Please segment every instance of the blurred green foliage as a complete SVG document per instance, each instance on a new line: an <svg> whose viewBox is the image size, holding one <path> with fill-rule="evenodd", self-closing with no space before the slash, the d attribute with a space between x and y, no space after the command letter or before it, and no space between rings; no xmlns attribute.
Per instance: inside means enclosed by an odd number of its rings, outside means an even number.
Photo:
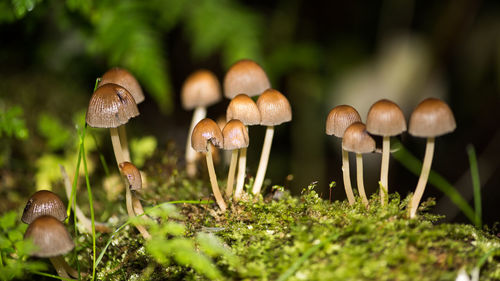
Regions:
<svg viewBox="0 0 500 281"><path fill-rule="evenodd" d="M8 109L0 107L0 138L4 136L18 138L16 139L23 140L29 136L27 128L26 128L24 119L22 118L23 112L22 108L18 106L14 106Z"/></svg>
<svg viewBox="0 0 500 281"><path fill-rule="evenodd" d="M4 214L0 217L0 280L10 280L24 276L26 271L38 271L45 270L46 268L45 264L39 261L27 260L30 252L34 250L34 244L30 241L24 241L24 233L27 229L27 225L20 222L20 218L18 213L14 211L11 211Z"/></svg>

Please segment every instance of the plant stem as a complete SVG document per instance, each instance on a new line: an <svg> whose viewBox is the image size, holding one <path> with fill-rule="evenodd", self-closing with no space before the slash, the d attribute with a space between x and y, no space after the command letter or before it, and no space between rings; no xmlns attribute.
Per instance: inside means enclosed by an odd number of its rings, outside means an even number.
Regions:
<svg viewBox="0 0 500 281"><path fill-rule="evenodd" d="M58 257L50 257L49 259L52 264L56 270L57 273L60 277L69 279L70 277L66 271L64 267L61 263L61 260L58 258L61 256L56 256Z"/></svg>
<svg viewBox="0 0 500 281"><path fill-rule="evenodd" d="M474 147L472 145L468 145L467 150L469 159L471 176L472 180L474 195L475 219L475 224L479 229L482 225L482 215L481 194L481 190L479 174L476 155Z"/></svg>
<svg viewBox="0 0 500 281"><path fill-rule="evenodd" d="M124 160L125 161L131 162L130 157L130 152L129 152L127 136L125 125L122 125L118 127L118 130L119 136L122 152L123 152Z"/></svg>
<svg viewBox="0 0 500 281"><path fill-rule="evenodd" d="M353 193L351 184L350 175L349 162L348 151L342 149L342 168L344 184L345 189L348 201L350 205L353 205L355 202L354 194Z"/></svg>
<svg viewBox="0 0 500 281"><path fill-rule="evenodd" d="M423 195L428 178L431 167L433 157L435 140L432 136L431 138L427 138L427 141L425 154L422 168L421 172L414 195L412 197L410 205L410 218L415 218L416 214L420 201Z"/></svg>
<svg viewBox="0 0 500 281"><path fill-rule="evenodd" d="M220 192L216 177L215 170L212 157L212 153L211 151L212 149L210 145L208 145L208 150L206 153L206 158L209 175L213 193L217 203L222 211L225 212L226 208L227 208L224 200Z"/></svg>
<svg viewBox="0 0 500 281"><path fill-rule="evenodd" d="M241 148L240 151L239 155L238 168L237 183L236 188L234 195L234 200L238 200L242 198L241 197L243 193L244 184L245 180L246 166L246 162L247 148Z"/></svg>
<svg viewBox="0 0 500 281"><path fill-rule="evenodd" d="M123 162L125 161L125 160L121 147L121 145L118 130L117 128L110 128L110 132L113 148L114 153L117 164L118 165Z"/></svg>
<svg viewBox="0 0 500 281"><path fill-rule="evenodd" d="M187 139L185 156L186 164L186 171L189 177L193 177L197 174L196 164L197 152L192 148L191 143L191 135L193 130L197 123L206 117L206 107L196 107L193 113L193 116L189 130Z"/></svg>
<svg viewBox="0 0 500 281"><path fill-rule="evenodd" d="M230 198L232 194L234 181L235 175L236 166L238 154L238 149L235 149L232 151L230 165L228 175L226 191L226 197L229 198Z"/></svg>
<svg viewBox="0 0 500 281"><path fill-rule="evenodd" d="M89 175L87 165L85 149L85 137L84 133L82 134L81 147L82 155L84 170L87 189L91 217L92 237L93 253L93 257L92 280L95 280L95 273L96 267L95 263L96 259L96 240L95 225L95 221L93 203L92 193L90 185Z"/></svg>
<svg viewBox="0 0 500 281"><path fill-rule="evenodd" d="M272 142L274 131L274 126L267 126L266 132L263 146L260 160L255 180L252 191L253 194L259 194L263 183L267 168L270 153Z"/></svg>
<svg viewBox="0 0 500 281"><path fill-rule="evenodd" d="M382 206L386 205L387 200L386 198L386 194L388 194L388 173L389 165L390 143L390 137L388 136L383 136L382 158L381 169L380 179L381 185L380 192L381 204Z"/></svg>
<svg viewBox="0 0 500 281"><path fill-rule="evenodd" d="M368 200L365 191L363 173L363 163L362 154L358 153L356 155L356 160L357 180L357 184L359 193L365 206L368 207Z"/></svg>

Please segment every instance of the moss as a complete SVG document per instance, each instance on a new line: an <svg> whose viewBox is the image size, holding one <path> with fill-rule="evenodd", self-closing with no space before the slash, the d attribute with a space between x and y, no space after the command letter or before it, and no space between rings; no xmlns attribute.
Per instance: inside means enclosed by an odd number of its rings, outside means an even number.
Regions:
<svg viewBox="0 0 500 281"><path fill-rule="evenodd" d="M370 201L370 208L366 209L360 200L354 206L338 201L331 203L321 199L314 190L314 186L308 186L300 197L294 197L277 189L273 196L265 199L259 197L232 204L226 214L217 213L216 206L186 205L181 207L188 237L194 237L199 231L214 232L237 257L237 262L218 256L213 261L227 280L275 280L285 274L291 280L455 280L459 270L464 266L469 273L487 252L494 248L500 249L499 239L469 225L437 223L439 216L426 214L424 210L435 204L432 200L425 202L420 209L421 216L416 219L408 219L406 208L408 199L401 200L398 194L391 194L389 206L382 208L376 195ZM168 265L161 265L144 252L143 241L136 233L135 229L131 228L118 233L98 269L99 279L106 280L182 280L193 280L206 279L189 267L180 266L173 262ZM500 250L489 257L481 269L481 280L494 280L500 278ZM189 187L184 177L180 176L163 187L176 195L176 189ZM205 184L196 181L190 195L203 191Z"/></svg>

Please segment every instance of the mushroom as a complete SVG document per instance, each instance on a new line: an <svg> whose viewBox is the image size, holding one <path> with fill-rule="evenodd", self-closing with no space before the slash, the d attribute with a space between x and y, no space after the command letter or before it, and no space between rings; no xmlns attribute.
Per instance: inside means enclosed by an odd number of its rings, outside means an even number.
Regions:
<svg viewBox="0 0 500 281"><path fill-rule="evenodd" d="M142 189L142 178L140 172L135 165L129 162L123 162L119 164L119 166L121 172L125 178L128 184L128 189L130 189L131 197L131 201L127 201L127 205L131 204L134 210L136 215L143 215L144 211L139 199L135 195L135 191ZM152 237L147 230L141 225L136 225L137 228L142 235L145 239L149 239Z"/></svg>
<svg viewBox="0 0 500 281"><path fill-rule="evenodd" d="M78 272L68 265L62 256L70 251L74 248L74 243L69 233L61 222L56 218L48 215L44 215L35 219L28 227L24 235L24 239L31 239L37 248L32 254L33 256L47 258L51 261L59 276L66 278L70 278L68 272L73 278L78 278Z"/></svg>
<svg viewBox="0 0 500 281"><path fill-rule="evenodd" d="M226 98L231 99L237 95L243 93L251 97L259 95L271 86L267 75L260 65L253 61L248 59L243 59L233 64L227 72L224 79L224 94Z"/></svg>
<svg viewBox="0 0 500 281"><path fill-rule="evenodd" d="M363 176L363 166L362 153L369 153L375 151L375 140L370 136L366 130L366 126L360 122L355 122L348 127L345 131L342 141L342 146L343 150L356 153L356 160L357 182L358 189L364 205L368 207L368 200L365 192Z"/></svg>
<svg viewBox="0 0 500 281"><path fill-rule="evenodd" d="M271 148L274 131L274 126L278 125L282 123L291 121L292 117L292 111L289 102L285 96L275 89L268 89L259 96L256 104L259 109L261 118L261 125L267 126L266 132L259 164L253 188L252 189L253 194L259 194L261 189L267 168L268 161Z"/></svg>
<svg viewBox="0 0 500 281"><path fill-rule="evenodd" d="M53 216L60 221L64 221L67 217L66 209L64 205L59 196L52 192L47 190L40 190L33 194L25 206L21 220L25 223L28 224L32 223L37 217L45 215Z"/></svg>
<svg viewBox="0 0 500 281"><path fill-rule="evenodd" d="M92 96L89 105L86 116L86 122L90 127L105 128L109 128L115 156L118 166L118 164L126 161L122 150L117 128L127 123L129 119L138 115L139 113L137 106L131 94L124 88L115 84L110 83L102 86L97 89ZM130 190L126 188L126 193L127 211L130 217L136 216L131 203L131 195Z"/></svg>
<svg viewBox="0 0 500 281"><path fill-rule="evenodd" d="M240 120L234 119L228 122L225 126L222 131L223 139L223 149L228 150L232 150L230 165L228 175L226 191L226 196L228 199L232 195L236 164L239 149L248 147L249 143L248 131L244 124Z"/></svg>
<svg viewBox="0 0 500 281"><path fill-rule="evenodd" d="M399 106L393 102L386 99L382 99L373 104L369 110L366 122L366 126L367 130L370 134L382 136L383 137L382 156L380 182L380 188L381 204L386 205L386 196L388 193L388 174L389 164L390 142L390 137L398 135L405 131L406 131L406 123L404 115Z"/></svg>
<svg viewBox="0 0 500 281"><path fill-rule="evenodd" d="M196 174L196 153L191 146L191 135L194 127L198 122L206 117L206 108L211 105L216 103L221 100L220 86L217 78L211 71L205 70L198 70L190 75L186 80L183 85L181 93L181 97L182 105L185 110L190 110L194 109L193 115L187 138L185 157L186 159L186 171L189 177L194 177Z"/></svg>
<svg viewBox="0 0 500 281"><path fill-rule="evenodd" d="M226 117L227 121L234 119L240 120L244 124L247 131L248 131L248 126L260 124L261 119L259 110L256 104L248 95L244 94L239 94L232 99L228 106L226 113ZM238 170L237 183L234 195L234 200L239 200L243 192L244 182L245 180L246 164L247 147L240 148L240 152L238 164Z"/></svg>
<svg viewBox="0 0 500 281"><path fill-rule="evenodd" d="M411 115L409 125L409 133L414 136L427 138L425 155L421 172L414 194L412 197L410 205L410 218L415 218L420 201L423 195L429 174L433 157L435 141L435 137L437 137L454 131L456 127L456 122L453 114L447 103L435 98L429 98L422 101L415 109Z"/></svg>
<svg viewBox="0 0 500 281"><path fill-rule="evenodd" d="M361 122L361 118L358 112L352 106L346 105L340 105L333 108L329 113L327 117L326 124L326 135L335 135L336 137L343 138L345 132L348 127L355 122ZM350 177L349 162L348 152L342 147L342 169L343 173L344 187L346 191L347 198L350 205L354 204L355 200L354 195L352 189Z"/></svg>
<svg viewBox="0 0 500 281"><path fill-rule="evenodd" d="M219 189L215 172L212 156L212 149L209 143L211 143L216 147L220 147L223 143L223 138L222 133L220 129L214 121L208 118L205 118L198 122L194 128L192 133L191 140L191 144L194 150L198 152L205 152L208 170L212 189L218 205L224 213L227 207Z"/></svg>
<svg viewBox="0 0 500 281"><path fill-rule="evenodd" d="M122 68L115 67L108 70L101 78L98 87L107 84L112 83L121 86L126 89L132 96L137 104L142 103L145 98L142 90L140 85L136 79L131 73L126 70ZM120 126L118 129L119 133L120 141L125 160L130 162L130 152L129 152L127 136L125 126Z"/></svg>

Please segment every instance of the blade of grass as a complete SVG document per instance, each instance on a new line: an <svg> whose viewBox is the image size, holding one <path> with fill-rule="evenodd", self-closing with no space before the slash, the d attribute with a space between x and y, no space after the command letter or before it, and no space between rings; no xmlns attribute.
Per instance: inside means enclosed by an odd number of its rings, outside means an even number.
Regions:
<svg viewBox="0 0 500 281"><path fill-rule="evenodd" d="M141 217L148 214L152 211L162 206L169 204L180 204L184 203L189 204L211 204L215 202L213 201L183 200L179 200L175 201L171 201L162 203L152 207L148 209L142 214L135 216L137 217ZM127 221L115 230L108 240L105 246L98 257L96 261L96 267L98 266L102 259L107 249L111 243L113 239L123 228L132 223L132 220L129 218Z"/></svg>
<svg viewBox="0 0 500 281"><path fill-rule="evenodd" d="M467 151L469 159L470 166L470 170L472 181L474 196L475 219L475 223L476 227L481 228L482 224L482 213L481 194L481 190L479 173L476 154L475 150L473 145L467 145Z"/></svg>
<svg viewBox="0 0 500 281"><path fill-rule="evenodd" d="M448 196L453 203L463 212L470 221L474 223L476 215L473 209L463 197L455 188L455 187L439 174L432 170L431 170L429 175L428 182L432 184L447 196ZM398 141L394 139L394 146L396 150L393 154L392 153L393 157L410 171L416 175L419 175L422 167L422 162L419 160L410 152Z"/></svg>
<svg viewBox="0 0 500 281"><path fill-rule="evenodd" d="M75 279L61 277L59 276L50 274L37 271L35 271L31 272L37 275L48 277L61 280L73 280Z"/></svg>
<svg viewBox="0 0 500 281"><path fill-rule="evenodd" d="M95 223L93 203L92 193L90 185L89 177L86 158L85 149L85 134L87 126L86 124L83 129L83 132L81 136L81 147L83 163L87 190L90 209L92 229L93 254L92 280L95 280L96 260L96 240Z"/></svg>

